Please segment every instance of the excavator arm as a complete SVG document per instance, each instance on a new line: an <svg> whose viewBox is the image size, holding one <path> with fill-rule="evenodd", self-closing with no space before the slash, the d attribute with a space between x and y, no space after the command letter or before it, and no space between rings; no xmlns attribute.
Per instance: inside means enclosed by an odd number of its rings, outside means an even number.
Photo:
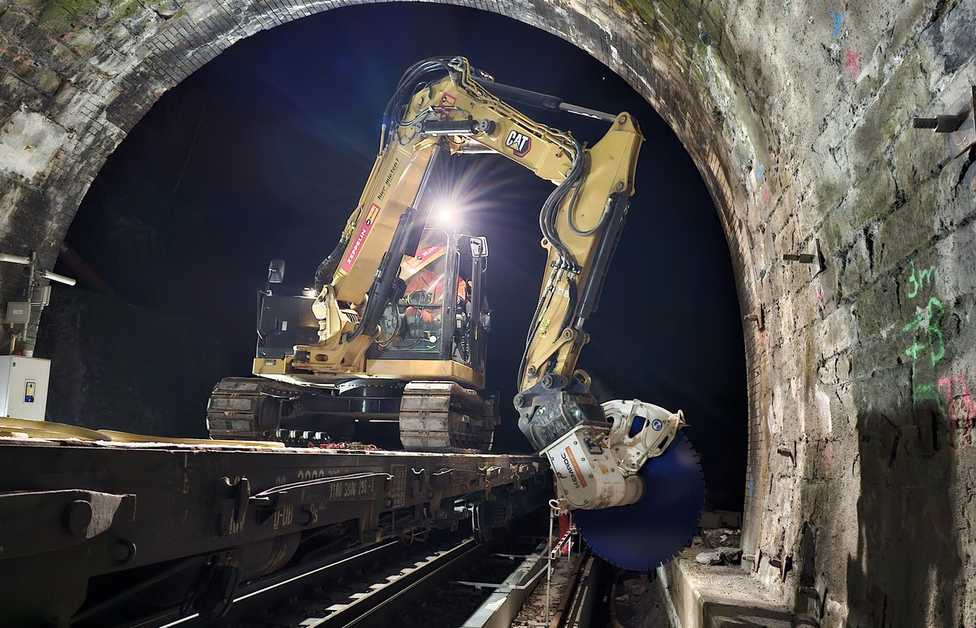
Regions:
<svg viewBox="0 0 976 628"><path fill-rule="evenodd" d="M357 207L349 218L336 248L321 264L316 274L319 295L312 309L320 323L318 344L298 347L292 366L320 373L362 372L365 353L377 332L377 323L386 305L403 292L397 276L403 255L414 252L428 209L422 198L437 161L448 154L493 151L510 157L542 177L557 182L564 180L578 149L570 136L536 123L491 94L472 79L470 66L464 58L426 60L412 66L403 76L385 112L380 150Z"/></svg>
<svg viewBox="0 0 976 628"><path fill-rule="evenodd" d="M363 356L376 332L376 324L385 306L398 293L397 276L401 260L414 249L426 216L426 206L422 199L437 161L448 153L493 152L507 157L557 185L540 212L541 245L549 252L542 292L532 323L520 376L520 390L528 390L548 376L569 380L573 377L579 352L587 340L582 324L596 308L603 278L634 188L634 170L642 136L628 113L614 117L611 129L594 147L585 149L570 135L537 122L495 96L490 89L497 84L472 69L465 58L425 60L406 72L387 108L380 150L357 206L344 227L338 245L315 273L319 294L313 309L320 323L319 344L305 346L296 360L310 370L324 372L354 372L362 369Z"/></svg>

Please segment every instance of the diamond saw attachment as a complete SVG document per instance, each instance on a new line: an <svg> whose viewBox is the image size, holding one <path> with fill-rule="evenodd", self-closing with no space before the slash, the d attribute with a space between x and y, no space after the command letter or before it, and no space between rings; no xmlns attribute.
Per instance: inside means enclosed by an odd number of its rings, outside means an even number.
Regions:
<svg viewBox="0 0 976 628"><path fill-rule="evenodd" d="M682 411L675 412L638 400L614 400L601 404L606 421L583 421L543 450L554 472L558 497L561 504L573 510L578 527L594 552L618 566L635 571L649 571L670 558L693 539L704 503L704 482L698 457L687 440L679 431L685 424Z"/></svg>

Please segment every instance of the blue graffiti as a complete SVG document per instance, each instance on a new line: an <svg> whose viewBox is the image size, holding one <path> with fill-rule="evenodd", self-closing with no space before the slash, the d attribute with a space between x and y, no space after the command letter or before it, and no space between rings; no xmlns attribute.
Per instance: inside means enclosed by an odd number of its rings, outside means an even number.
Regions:
<svg viewBox="0 0 976 628"><path fill-rule="evenodd" d="M844 23L845 19L844 13L838 10L830 9L829 14L833 22L833 31L832 35L835 39L840 37L842 32L842 27Z"/></svg>

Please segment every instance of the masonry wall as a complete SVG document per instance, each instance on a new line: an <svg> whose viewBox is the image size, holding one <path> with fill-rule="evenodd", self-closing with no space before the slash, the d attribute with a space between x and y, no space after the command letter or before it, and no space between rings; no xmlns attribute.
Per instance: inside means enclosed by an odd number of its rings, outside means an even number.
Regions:
<svg viewBox="0 0 976 628"><path fill-rule="evenodd" d="M973 314L976 294L976 170L967 134L939 135L911 128L913 116L967 111L976 79L976 6L971 0L837 1L627 0L487 1L459 2L514 17L573 41L629 81L674 127L709 185L729 241L743 313L750 382L750 458L746 487L746 577L758 578L772 594L791 606L799 586L814 593L823 625L976 626L976 452L970 436L976 409L967 387L976 384ZM0 0L0 251L22 254L35 249L50 266L81 198L106 157L159 95L243 36L350 1L122 0ZM5 300L18 289L17 275L0 269L0 294ZM783 254L813 254L813 263L783 261Z"/></svg>
<svg viewBox="0 0 976 628"><path fill-rule="evenodd" d="M46 415L49 421L89 426L91 417L97 417L99 428L164 436L206 438L205 421L207 402L214 384L232 372L210 330L192 319L163 314L155 309L133 306L116 297L74 288L57 290L44 316L36 354L43 357L53 357Z"/></svg>

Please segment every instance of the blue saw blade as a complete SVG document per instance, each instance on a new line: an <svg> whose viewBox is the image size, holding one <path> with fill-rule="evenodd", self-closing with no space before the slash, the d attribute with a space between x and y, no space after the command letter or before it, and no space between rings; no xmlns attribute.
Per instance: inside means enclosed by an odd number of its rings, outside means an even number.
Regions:
<svg viewBox="0 0 976 628"><path fill-rule="evenodd" d="M704 480L697 454L683 434L679 434L662 455L648 460L638 474L644 482L644 493L639 501L630 505L597 510L573 510L573 517L577 527L595 554L624 569L646 572L669 560L679 551L690 543L697 529L704 504Z"/></svg>

